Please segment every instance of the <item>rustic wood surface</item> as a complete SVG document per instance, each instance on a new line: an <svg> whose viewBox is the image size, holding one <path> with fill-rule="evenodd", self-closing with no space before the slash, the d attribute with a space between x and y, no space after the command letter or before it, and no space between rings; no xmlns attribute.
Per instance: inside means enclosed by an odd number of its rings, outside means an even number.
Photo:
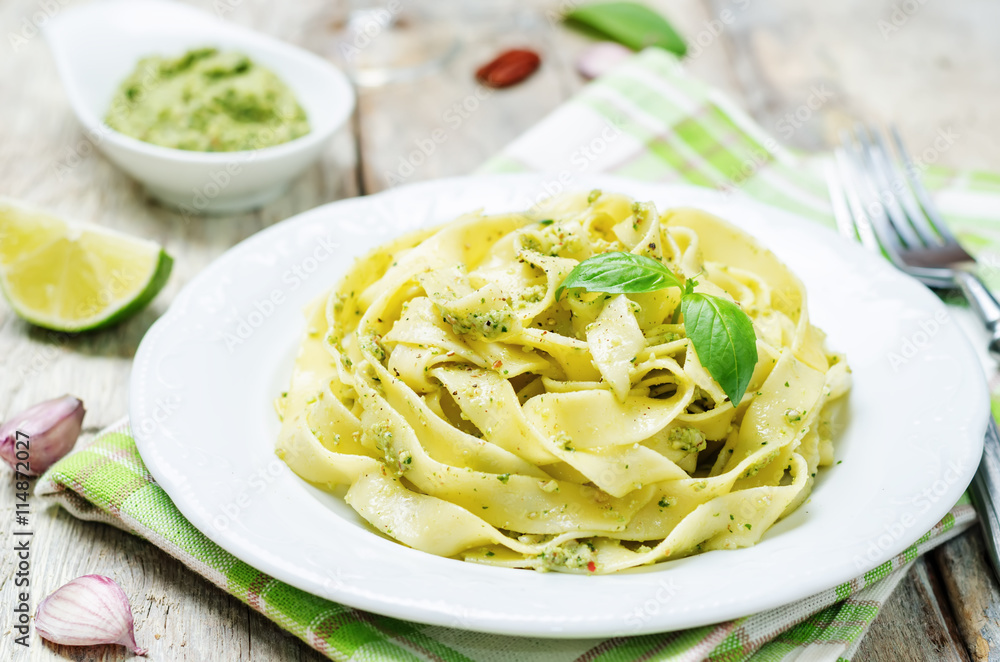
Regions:
<svg viewBox="0 0 1000 662"><path fill-rule="evenodd" d="M360 91L358 112L324 156L282 198L253 213L192 221L148 201L139 188L95 151L74 121L46 46L32 28L71 1L5 0L0 6L0 193L163 242L177 259L167 288L145 312L112 330L76 338L31 329L0 302L0 419L39 400L70 392L85 400L88 410L82 442L126 412L130 362L141 337L186 281L230 246L266 226L320 204L385 188L402 155L443 124L446 111L473 93L472 70L504 46L526 45L544 53L543 70L523 85L490 96L407 178L407 182L468 173L572 94L583 83L573 69L574 57L588 40L559 26L549 11L574 5L573 0L448 1L448 14L461 22L461 49L441 71L418 80ZM837 130L856 117L897 122L912 147L929 144L938 129L952 129L960 138L940 158L946 165L1000 169L1000 42L995 35L1000 5L986 0L939 2L748 0L657 0L656 4L693 43L689 69L742 103L765 129L781 134L783 120L818 90L830 92L828 101L786 137L788 144L807 150L831 145ZM109 526L79 521L57 508L39 512L34 504L33 602L80 574L99 573L115 577L134 600L138 635L157 660L320 660L321 656L234 598L214 588L155 547ZM1000 660L1000 589L984 558L980 533L972 530L920 560L898 588L863 644L855 660ZM335 39L349 1L199 0L195 3L239 23L336 59ZM0 659L120 660L129 657L120 646L83 649L47 645L35 637L29 652L13 644L9 606L14 605L12 542L13 478L0 471L0 529L4 538L0 575ZM28 35L16 47L9 35Z"/></svg>

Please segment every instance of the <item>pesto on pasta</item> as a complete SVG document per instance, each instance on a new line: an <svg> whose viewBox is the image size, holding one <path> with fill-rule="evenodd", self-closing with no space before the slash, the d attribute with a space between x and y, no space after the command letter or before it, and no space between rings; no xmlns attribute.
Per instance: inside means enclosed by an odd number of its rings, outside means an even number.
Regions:
<svg viewBox="0 0 1000 662"><path fill-rule="evenodd" d="M346 501L379 532L420 551L497 566L602 574L709 550L746 547L807 498L818 467L832 464L834 419L851 381L845 358L826 350L822 331L809 324L804 286L776 257L736 227L695 208L658 212L623 195L584 193L559 196L527 212L493 215L471 213L439 227L417 231L383 245L354 263L333 291L313 303L289 390L277 403L283 421L276 452L302 478L330 491L346 486ZM704 366L686 334L678 287L628 295L569 290L555 298L557 288L580 261L615 250L655 259L698 292L735 302L753 323L758 360L742 400L734 404Z"/></svg>

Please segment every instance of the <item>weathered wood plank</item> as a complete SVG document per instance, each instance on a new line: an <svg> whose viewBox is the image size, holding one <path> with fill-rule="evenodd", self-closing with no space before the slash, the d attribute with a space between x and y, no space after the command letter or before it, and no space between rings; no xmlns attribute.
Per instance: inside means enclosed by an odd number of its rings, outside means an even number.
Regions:
<svg viewBox="0 0 1000 662"><path fill-rule="evenodd" d="M837 131L857 120L896 123L914 153L931 145L938 131L950 128L959 136L940 158L941 163L964 168L1000 168L1000 143L995 132L1000 111L1000 95L984 93L1000 88L1000 68L988 64L1000 61L1000 41L995 39L994 27L1000 19L1000 5L978 0L957 0L947 3L856 0L808 4L793 0L705 0L715 16L728 9L735 19L723 32L731 52L731 63L751 114L766 128L791 146L813 150L835 143Z"/></svg>
<svg viewBox="0 0 1000 662"><path fill-rule="evenodd" d="M954 613L959 631L973 660L984 662L1000 658L1000 585L985 557L985 545L980 531L976 529L968 532L947 543L931 554L942 578L942 582Z"/></svg>
<svg viewBox="0 0 1000 662"><path fill-rule="evenodd" d="M958 662L968 660L968 654L957 635L957 629L948 606L948 602L932 565L925 556L917 560L907 576L897 587L865 638L854 659L859 662L896 662L902 660L910 662Z"/></svg>

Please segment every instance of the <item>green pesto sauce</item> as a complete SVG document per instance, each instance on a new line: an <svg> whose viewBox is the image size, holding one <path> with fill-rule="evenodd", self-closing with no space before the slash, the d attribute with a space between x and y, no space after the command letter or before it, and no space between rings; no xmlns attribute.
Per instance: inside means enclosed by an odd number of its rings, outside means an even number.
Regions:
<svg viewBox="0 0 1000 662"><path fill-rule="evenodd" d="M116 91L105 121L113 130L149 143L177 149L208 152L250 150L284 143L309 133L310 126L305 113L292 92L273 72L254 63L247 56L232 52L220 52L214 48L202 48L189 51L176 59L154 56L143 58Z"/></svg>
<svg viewBox="0 0 1000 662"><path fill-rule="evenodd" d="M452 314L446 310L442 321L451 325L455 333L459 335L473 333L486 339L492 340L498 338L509 330L513 328L515 317L510 310L475 311L465 315Z"/></svg>
<svg viewBox="0 0 1000 662"><path fill-rule="evenodd" d="M690 453L695 452L699 452L707 448L706 435L700 430L695 428L685 427L676 427L670 430L668 439L673 449Z"/></svg>

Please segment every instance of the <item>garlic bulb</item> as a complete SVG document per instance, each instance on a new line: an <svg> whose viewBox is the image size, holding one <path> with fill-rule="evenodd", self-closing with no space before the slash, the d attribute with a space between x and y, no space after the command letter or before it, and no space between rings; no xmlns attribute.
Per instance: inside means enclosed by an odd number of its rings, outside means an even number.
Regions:
<svg viewBox="0 0 1000 662"><path fill-rule="evenodd" d="M633 55L633 51L615 42L597 42L584 50L579 56L576 62L577 71L586 79L593 79L602 75Z"/></svg>
<svg viewBox="0 0 1000 662"><path fill-rule="evenodd" d="M69 582L51 594L40 603L35 613L35 629L42 638L57 644L80 646L115 643L124 645L137 655L145 655L148 649L140 649L135 642L133 614L127 597L119 585L108 577L94 574L82 576Z"/></svg>
<svg viewBox="0 0 1000 662"><path fill-rule="evenodd" d="M85 411L82 401L73 396L67 395L37 404L24 411L9 418L0 428L0 456L17 471L30 476L40 475L48 468L72 449L81 431Z"/></svg>

